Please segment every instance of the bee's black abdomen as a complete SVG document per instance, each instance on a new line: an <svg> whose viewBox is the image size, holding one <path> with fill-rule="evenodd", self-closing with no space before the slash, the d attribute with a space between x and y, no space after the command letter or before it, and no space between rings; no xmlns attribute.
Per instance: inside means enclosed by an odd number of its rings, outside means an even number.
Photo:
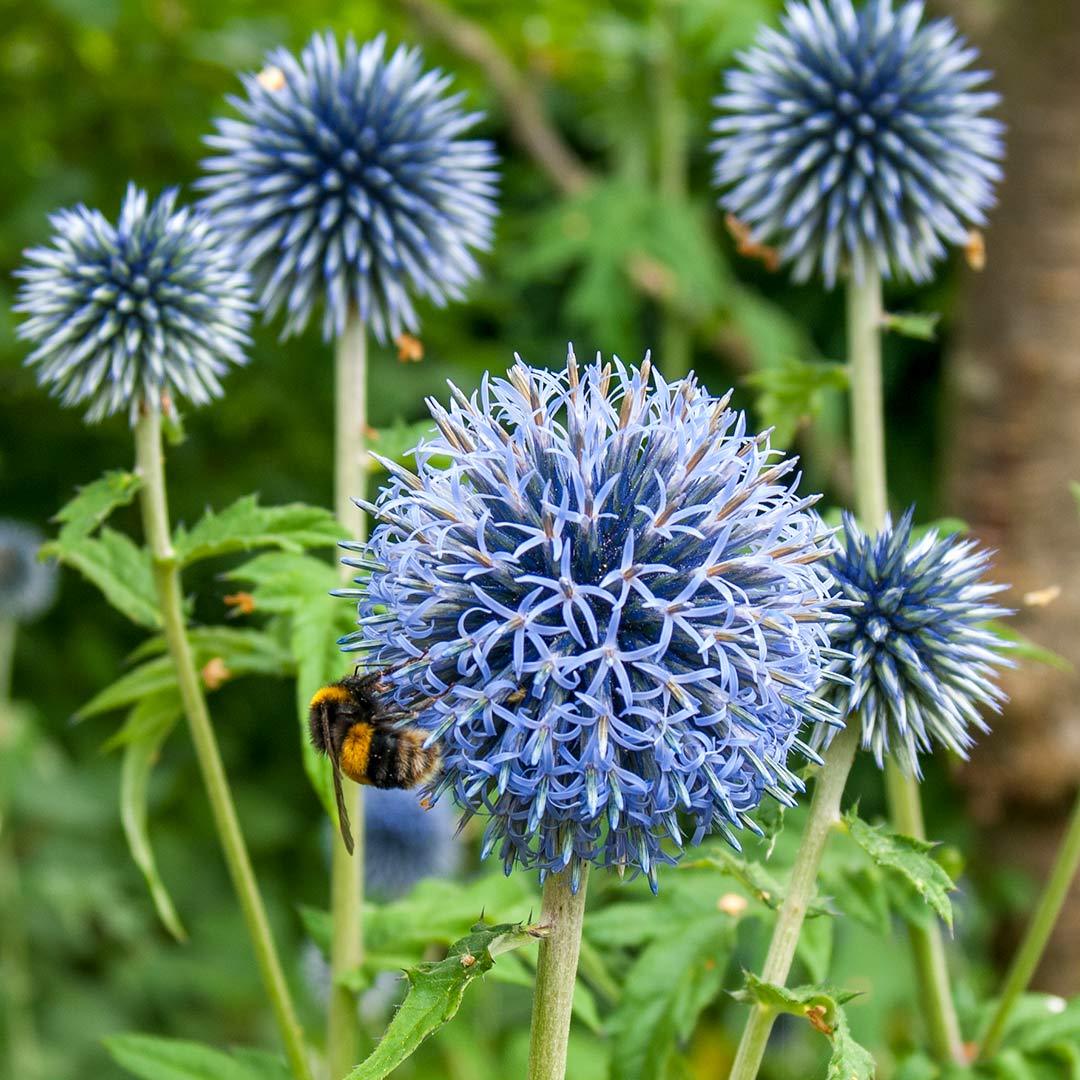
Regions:
<svg viewBox="0 0 1080 1080"><path fill-rule="evenodd" d="M369 783L376 788L394 788L402 786L399 761L400 747L399 733L392 728L376 727L372 736L368 768Z"/></svg>

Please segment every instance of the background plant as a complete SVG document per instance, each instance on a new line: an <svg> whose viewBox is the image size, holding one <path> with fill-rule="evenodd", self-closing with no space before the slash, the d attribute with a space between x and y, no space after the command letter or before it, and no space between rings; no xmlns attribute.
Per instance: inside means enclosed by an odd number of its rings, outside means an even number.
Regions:
<svg viewBox="0 0 1080 1080"><path fill-rule="evenodd" d="M740 257L709 202L708 105L729 55L778 4L600 5L554 0L525 20L505 5L461 4L535 87L580 168L542 174L518 144L523 112L506 109L484 70L400 12L362 3L311 8L200 3L164 8L95 4L17 8L8 23L2 56L9 121L0 135L10 166L0 256L11 270L57 204L117 205L124 175L137 175L153 190L197 176L198 141L239 69L257 69L265 50L283 41L294 49L327 24L365 38L386 27L392 40L424 35L430 60L454 69L476 103L488 109L507 169L500 236L483 283L462 308L425 312L424 362L405 365L390 348L374 353L384 372L371 417L391 457L447 375L469 387L483 368L505 368L507 340L534 356L558 356L568 338L632 355L657 336L670 308L686 313L694 365L713 389L739 380L738 400L761 409L760 423L782 423L808 454L809 482L846 503L845 459L836 437L838 371L820 360L842 358L841 313L814 289L793 288L754 259ZM14 786L12 829L23 873L39 1023L50 1055L46 1075L125 1076L97 1042L102 1032L155 1031L225 1044L272 1044L254 975L244 965L227 882L212 860L199 858L200 877L188 874L193 856L214 844L205 813L188 798L195 766L179 739L167 747L151 778L150 821L158 865L192 941L183 951L168 944L127 854L115 804L121 759L95 752L110 732L99 719L70 727L63 722L113 677L142 638L74 574L66 574L58 609L20 636L14 692L33 721ZM759 889L706 866L678 872L653 902L634 884L594 897L594 943L627 991L614 1012L603 975L584 977L597 1010L582 1006L571 1043L571 1074L597 1075L618 1048L622 1076L662 1053L710 1076L725 1069L742 1012L714 988L739 984L735 967L752 964L772 914ZM271 366L272 380L247 369L232 376L229 400L187 420L187 442L171 466L175 516L188 524L256 489L264 505L330 504L330 372L311 362L318 334L279 344L274 330L257 332L253 353ZM325 901L316 835L323 816L296 766L294 685L272 674L225 681L214 695L231 720L221 735L277 934L287 955L300 955L296 899L316 908ZM832 943L834 980L867 979L875 992L847 1009L854 1035L885 1064L910 1050L911 986L898 948L877 943L894 906L917 911L899 882L844 843L826 870L826 896L848 883L850 920L811 919L800 961L810 982ZM20 362L10 323L0 328L0 474L5 512L43 524L71 492L127 458L128 437L122 422L88 436L76 416L47 405ZM942 353L957 324L958 259L935 287L889 291L889 308L943 311L939 342L890 336L885 340L891 486L898 506L917 501L923 521L941 509L939 416L954 417L941 391ZM937 761L928 764L929 831L946 842L938 855L956 871L955 848L973 853L963 873L952 956L962 1014L988 993L997 924L1028 903L1031 884L980 861L960 795ZM521 1069L528 988L488 979L471 986L455 1022L424 1044L400 1075L500 1076ZM485 902L495 920L521 920L537 904L496 877L464 890L424 892L405 916L426 919L438 931L417 950L464 936ZM191 568L188 587L199 623L247 629L288 605L268 583L262 613L223 602L254 582L218 576L249 557L238 553ZM1045 999L1028 1003L1029 1055L1061 1069L1074 1010ZM773 1076L813 1073L828 1047L808 1023L789 1024L769 1059ZM682 121L686 197L658 197L659 134L674 96ZM646 991L660 971L693 973L694 995L658 1010ZM322 582L276 551L253 571L294 573L295 590L316 594ZM711 940L701 945L690 913L712 903L734 912ZM875 777L856 772L850 793L870 821L882 809ZM777 839L769 873L782 880L800 819L796 812ZM453 894L468 909L451 928L435 924ZM303 636L333 617L327 608L286 632ZM1025 15L1025 32L1046 34L1032 58L1059 39ZM120 506L110 523L120 530L134 525L131 507ZM477 837L472 835L466 878L474 878ZM622 1038L596 1036L598 1015ZM666 62L666 98L653 96ZM672 929L658 941L653 920ZM1000 255L989 233L991 268Z"/></svg>

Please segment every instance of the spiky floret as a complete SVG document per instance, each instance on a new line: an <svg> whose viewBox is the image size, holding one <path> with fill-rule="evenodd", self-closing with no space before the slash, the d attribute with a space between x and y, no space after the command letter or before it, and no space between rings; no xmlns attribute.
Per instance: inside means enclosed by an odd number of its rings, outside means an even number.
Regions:
<svg viewBox="0 0 1080 1080"><path fill-rule="evenodd" d="M994 680L997 668L1011 664L1002 654L1006 644L984 624L1009 613L991 599L1006 587L983 580L991 553L956 535L941 537L935 530L912 542L913 509L909 509L894 527L890 518L875 537L864 534L851 515L845 515L838 553L826 563L851 618L832 633L834 646L852 655L836 667L851 682L833 695L849 721L861 724L863 747L871 751L880 767L889 755L911 774L920 775L918 754L931 752L936 742L965 758L974 741L971 729L989 731L979 707L998 712L1005 696Z"/></svg>
<svg viewBox="0 0 1080 1080"><path fill-rule="evenodd" d="M490 141L462 138L482 117L462 110L460 94L447 95L451 79L437 70L423 71L420 51L399 47L387 58L384 35L360 47L348 36L342 51L332 33L314 35L297 58L283 48L270 53L264 73L242 77L246 96L229 98L242 119L218 119L218 134L205 140L217 153L205 161L204 204L236 240L256 281L261 305L270 318L283 309L286 334L302 331L319 301L323 306L323 336L341 335L351 306L382 340L418 326L412 296L423 296L439 304L462 297L465 286L479 273L472 251L489 247L494 225L497 156Z"/></svg>
<svg viewBox="0 0 1080 1080"><path fill-rule="evenodd" d="M745 417L706 392L693 377L669 384L645 362L640 370L595 362L581 373L572 352L562 373L516 365L505 379L487 377L471 397L452 387L450 408L428 402L439 434L416 449L416 474L386 461L392 479L368 509L377 523L368 545L345 544L361 554L344 560L358 569L359 630L342 641L347 650L363 650L372 665L401 665L389 675L396 699L442 748L443 772L433 794L450 791L467 814L490 814L483 853L498 849L508 873L514 864L577 875L583 862L641 870L656 885L656 868L715 828L738 847L734 829L755 827L750 815L766 793L788 804L804 786L787 765L790 750L807 751L798 729L836 722L836 712L813 698L829 658L826 628L836 618L819 565L831 543L811 508L817 497L797 494L796 462L770 450L767 436L747 434Z"/></svg>
<svg viewBox="0 0 1080 1080"><path fill-rule="evenodd" d="M0 619L31 620L50 607L55 596L57 571L55 563L39 561L38 555L44 538L37 529L17 521L0 519Z"/></svg>
<svg viewBox="0 0 1080 1080"><path fill-rule="evenodd" d="M990 74L968 67L977 56L946 18L922 24L923 2L908 0L894 10L892 0L870 0L857 11L850 0L790 0L779 30L763 28L754 46L740 55L741 66L726 73L726 92L714 100L722 115L714 122L715 182L725 190L720 202L751 230L756 240L775 245L800 281L819 271L830 288L838 276L850 271L860 280L865 267L876 263L883 274L927 280L949 244L964 243L972 226L983 224L1001 173L1003 124L983 114L998 103L998 94L980 89Z"/></svg>
<svg viewBox="0 0 1080 1080"><path fill-rule="evenodd" d="M115 226L99 212L81 205L51 215L52 244L26 251L27 265L16 273L23 279L15 309L29 316L17 329L18 337L36 344L25 363L37 369L38 382L68 406L87 405L88 423L126 409L134 420L142 407L157 410L177 396L201 405L222 394L220 378L232 364L245 364L251 309L246 275L236 271L234 254L204 216L188 208L176 209L177 191L170 188L151 204L145 192L129 184Z"/></svg>

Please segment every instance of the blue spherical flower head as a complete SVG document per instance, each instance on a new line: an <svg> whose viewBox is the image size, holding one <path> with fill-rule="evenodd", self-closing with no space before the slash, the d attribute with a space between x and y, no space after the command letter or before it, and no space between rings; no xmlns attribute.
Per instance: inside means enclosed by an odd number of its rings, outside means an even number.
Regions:
<svg viewBox="0 0 1080 1080"><path fill-rule="evenodd" d="M38 554L44 538L37 529L16 521L0 519L0 619L23 621L35 618L51 606L56 595L56 563L39 561Z"/></svg>
<svg viewBox="0 0 1080 1080"><path fill-rule="evenodd" d="M489 247L495 214L496 156L491 142L462 137L482 116L461 110L462 95L447 95L450 79L437 70L424 72L419 51L400 47L387 58L383 35L360 47L349 36L342 52L332 34L315 35L297 59L283 48L272 52L261 75L243 77L246 97L229 99L242 118L217 120L218 134L205 141L219 153L205 161L205 205L235 238L261 292L260 302L269 317L284 309L286 335L303 330L321 300L323 337L341 334L352 307L380 340L418 326L412 296L425 297L440 305L460 297L479 270L472 251Z"/></svg>
<svg viewBox="0 0 1080 1080"><path fill-rule="evenodd" d="M1001 171L1003 124L983 114L999 102L998 94L980 89L990 75L969 68L976 55L946 18L922 24L923 2L908 0L894 9L892 0L870 0L857 11L850 0L791 0L779 31L766 28L726 78L726 92L714 100L723 114L715 122L716 184L725 190L720 201L763 242L775 245L800 281L819 271L830 288L844 272L860 281L867 266L876 264L882 273L926 281L949 243L964 244L972 226L983 225Z"/></svg>
<svg viewBox="0 0 1080 1080"><path fill-rule="evenodd" d="M25 362L37 370L38 381L67 406L87 405L88 423L126 409L134 421L141 409L161 410L179 396L200 405L222 394L220 379L232 364L244 364L251 310L246 276L236 271L233 252L199 212L176 208L177 191L169 189L151 204L145 192L129 185L115 226L97 211L81 206L54 214L50 219L55 232L50 245L26 251L27 266L17 272L23 280L15 310L30 316L17 328L18 336L37 345Z"/></svg>
<svg viewBox="0 0 1080 1080"><path fill-rule="evenodd" d="M833 645L850 653L851 659L837 665L847 684L835 695L849 721L861 725L863 746L871 751L880 767L890 754L908 773L919 776L918 754L931 752L936 742L965 758L974 740L970 730L989 731L979 707L998 712L1005 696L995 682L996 668L1011 664L1001 653L1006 644L984 624L1009 613L991 599L1006 587L983 580L991 554L959 536L941 537L933 530L914 543L911 539L913 509L909 509L894 528L890 519L875 537L864 534L850 515L845 515L839 551L827 564L851 619L833 631Z"/></svg>
<svg viewBox="0 0 1080 1080"><path fill-rule="evenodd" d="M367 892L377 898L387 900L406 895L417 882L429 877L447 877L455 873L460 864L461 849L456 837L456 823L451 806L444 802L431 806L423 805L415 791L373 789L366 794L364 803L365 887Z"/></svg>
<svg viewBox="0 0 1080 1080"><path fill-rule="evenodd" d="M796 464L770 450L767 436L748 434L744 416L708 394L693 378L670 384L650 369L595 363L580 372L572 352L564 372L531 369L519 362L504 379L486 377L471 398L453 387L449 408L428 402L439 434L416 449L416 473L386 461L392 479L368 509L377 523L368 544L345 544L363 554L345 562L359 568L359 630L342 642L375 665L391 665L392 695L441 748L444 768L433 795L451 791L465 813L490 815L482 852L498 849L508 873L514 864L578 876L585 862L646 873L655 889L657 864L674 861L686 843L717 829L738 847L736 836L766 793L787 804L803 786L788 766L789 751L807 751L799 728L836 722L836 711L813 698L829 658L826 628L836 617L820 563L831 543L811 509L817 497L798 494Z"/></svg>

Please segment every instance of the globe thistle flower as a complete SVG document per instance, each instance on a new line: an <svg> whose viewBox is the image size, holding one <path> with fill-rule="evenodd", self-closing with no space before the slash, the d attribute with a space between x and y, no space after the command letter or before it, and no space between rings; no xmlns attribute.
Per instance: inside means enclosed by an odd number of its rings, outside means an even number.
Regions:
<svg viewBox="0 0 1080 1080"><path fill-rule="evenodd" d="M378 899L391 900L406 894L420 881L429 877L450 877L459 869L461 850L456 838L456 825L452 809L446 802L427 807L422 805L415 791L371 789L364 799L365 892Z"/></svg>
<svg viewBox="0 0 1080 1080"><path fill-rule="evenodd" d="M765 435L747 434L745 417L706 392L693 377L669 385L645 362L640 370L595 362L580 374L572 349L563 373L516 365L505 380L487 377L471 398L454 388L449 409L428 401L440 434L415 450L415 474L387 460L392 479L368 509L377 523L368 545L344 543L361 554L344 560L358 569L359 630L342 641L346 649L364 651L369 665L389 666L390 695L441 748L444 769L432 796L450 791L467 816L487 813L483 855L498 849L507 873L516 864L556 873L569 867L576 883L584 862L644 872L655 890L657 864L674 862L684 845L716 829L738 848L734 829L756 827L750 816L766 793L789 805L804 785L788 766L789 751L809 751L798 730L836 722L836 712L813 697L829 659L826 626L837 617L820 567L830 543L811 507L817 498L797 493L796 461L779 459Z"/></svg>
<svg viewBox="0 0 1080 1080"><path fill-rule="evenodd" d="M44 612L52 605L56 590L56 563L39 561L38 554L44 539L41 533L32 527L16 521L0 519L0 618L21 621L31 620Z"/></svg>
<svg viewBox="0 0 1080 1080"><path fill-rule="evenodd" d="M851 618L832 632L833 645L851 655L836 667L850 681L837 695L849 722L861 724L863 746L872 752L880 768L889 754L910 774L920 775L918 754L930 752L936 742L965 758L974 741L970 730L989 731L978 707L999 711L1005 696L995 682L995 668L1012 665L1000 652L1006 643L983 624L1009 613L990 599L1006 587L983 581L991 553L957 536L941 537L933 530L912 544L912 507L894 528L890 518L877 536L864 535L851 515L845 515L839 551L826 563ZM821 732L817 742L827 742L829 734Z"/></svg>
<svg viewBox="0 0 1080 1080"><path fill-rule="evenodd" d="M725 191L720 202L752 231L755 240L777 246L782 260L793 264L797 281L819 271L830 288L839 275L851 270L860 281L867 266L876 264L883 274L928 280L933 263L945 256L947 243L964 244L973 225L983 225L1001 170L1003 124L983 114L998 103L999 95L981 88L990 73L969 69L976 55L946 18L922 24L923 0L909 0L894 8L891 0L870 0L857 12L850 0L791 0L782 19L782 32L764 27L753 47L740 56L741 66L726 75L726 92L714 100L722 114L714 123L715 181Z"/></svg>
<svg viewBox="0 0 1080 1080"><path fill-rule="evenodd" d="M342 53L333 34L314 35L298 59L282 48L270 53L264 73L242 77L247 97L229 99L242 118L217 120L218 134L205 140L218 154L205 160L204 204L235 237L261 291L260 302L269 317L285 309L285 335L302 331L319 299L323 302L323 336L341 335L352 306L380 340L418 326L412 296L425 296L439 305L462 296L465 285L479 273L472 251L489 247L495 213L496 156L491 142L461 138L482 116L461 110L462 95L446 95L451 79L437 70L423 72L420 51L400 47L386 58L384 35L359 48L350 35Z"/></svg>
<svg viewBox="0 0 1080 1080"><path fill-rule="evenodd" d="M98 212L81 205L50 216L55 232L50 246L27 250L28 265L16 273L24 280L15 309L30 316L16 330L19 337L37 344L25 363L37 369L38 380L66 405L89 404L86 420L91 423L126 408L134 421L141 408L161 409L178 396L201 405L221 395L220 378L231 364L244 364L251 307L246 278L235 270L233 255L201 214L176 207L177 191L171 188L150 204L146 193L129 184L115 227Z"/></svg>

